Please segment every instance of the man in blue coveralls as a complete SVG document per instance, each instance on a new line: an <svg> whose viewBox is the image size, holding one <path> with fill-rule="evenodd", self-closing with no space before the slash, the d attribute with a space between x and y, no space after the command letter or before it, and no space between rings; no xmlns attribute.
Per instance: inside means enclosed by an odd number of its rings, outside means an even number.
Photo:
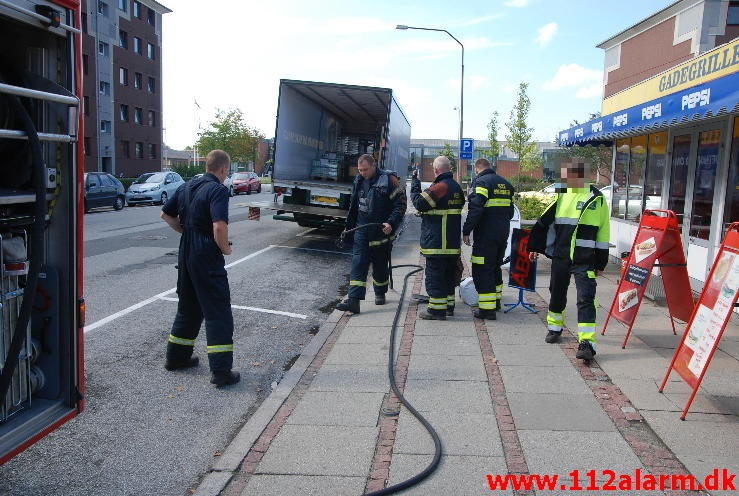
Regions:
<svg viewBox="0 0 739 496"><path fill-rule="evenodd" d="M232 254L228 239L228 217L229 193L223 182L228 175L231 161L229 155L221 150L213 150L206 157L206 174L179 187L170 200L163 206L161 216L174 230L182 234L179 247L177 292L179 297L177 313L168 340L165 367L169 371L197 366L199 361L197 356L193 356L193 348L203 320L205 320L209 363L212 374L211 382L218 387L238 383L241 375L231 370L233 363L233 321L230 299L230 293L224 256Z"/></svg>
<svg viewBox="0 0 739 496"><path fill-rule="evenodd" d="M366 224L382 224L357 230L354 239L349 293L346 300L337 305L337 309L354 313L360 313L360 301L364 300L366 292L366 280L371 263L373 272L372 276L376 305L385 305L390 276L389 269L390 252L395 234L402 223L407 206L407 200L404 188L395 174L378 168L373 157L367 153L358 158L358 174L355 178L346 225L347 230Z"/></svg>

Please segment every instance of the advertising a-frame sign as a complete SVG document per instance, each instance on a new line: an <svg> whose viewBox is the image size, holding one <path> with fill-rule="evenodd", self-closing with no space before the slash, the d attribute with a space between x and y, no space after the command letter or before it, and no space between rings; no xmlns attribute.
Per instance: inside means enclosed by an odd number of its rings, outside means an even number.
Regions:
<svg viewBox="0 0 739 496"><path fill-rule="evenodd" d="M642 215L639 227L606 320L602 333L604 336L609 320L613 318L629 327L621 348L625 348L630 335L653 269L659 266L664 287L673 333L677 335L674 322L675 318L687 323L691 315L694 304L678 222L675 213L669 210L645 210Z"/></svg>

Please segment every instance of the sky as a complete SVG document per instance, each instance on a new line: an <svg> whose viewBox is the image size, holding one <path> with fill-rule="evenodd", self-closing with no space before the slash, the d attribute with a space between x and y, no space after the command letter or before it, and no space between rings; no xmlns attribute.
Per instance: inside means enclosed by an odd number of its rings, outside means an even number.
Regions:
<svg viewBox="0 0 739 496"><path fill-rule="evenodd" d="M217 109L240 108L245 115L247 124L260 130L267 138L274 136L278 86L281 78L366 85L392 88L412 125L412 138L458 138L459 121L461 47L444 33L395 29L396 24L447 29L465 45L464 106L464 133L466 138L487 139L487 124L493 111L500 112L499 141L504 139L505 129L520 81L528 82L531 107L529 122L538 141L551 141L558 131L567 128L573 119L586 120L589 114L601 109L604 52L595 45L670 4L670 0L429 0L424 2L373 0L208 0L160 0L174 11L163 18L163 73L165 144L179 150L194 142L199 123L205 128Z"/></svg>

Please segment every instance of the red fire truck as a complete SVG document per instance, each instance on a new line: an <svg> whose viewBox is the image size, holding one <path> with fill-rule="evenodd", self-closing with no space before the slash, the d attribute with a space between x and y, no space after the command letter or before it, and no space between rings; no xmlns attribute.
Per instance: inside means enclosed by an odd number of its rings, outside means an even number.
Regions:
<svg viewBox="0 0 739 496"><path fill-rule="evenodd" d="M0 447L0 465L69 420L82 411L84 404L83 334L84 320L84 302L82 295L83 150L77 135L82 128L81 95L81 14L79 0L0 0Z"/></svg>

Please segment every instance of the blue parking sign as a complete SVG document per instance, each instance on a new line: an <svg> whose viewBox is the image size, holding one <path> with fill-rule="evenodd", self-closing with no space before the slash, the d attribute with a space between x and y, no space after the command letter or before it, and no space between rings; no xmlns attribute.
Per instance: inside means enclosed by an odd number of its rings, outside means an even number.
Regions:
<svg viewBox="0 0 739 496"><path fill-rule="evenodd" d="M459 158L462 159L470 160L473 158L474 144L474 139L461 139L460 141L459 154Z"/></svg>

